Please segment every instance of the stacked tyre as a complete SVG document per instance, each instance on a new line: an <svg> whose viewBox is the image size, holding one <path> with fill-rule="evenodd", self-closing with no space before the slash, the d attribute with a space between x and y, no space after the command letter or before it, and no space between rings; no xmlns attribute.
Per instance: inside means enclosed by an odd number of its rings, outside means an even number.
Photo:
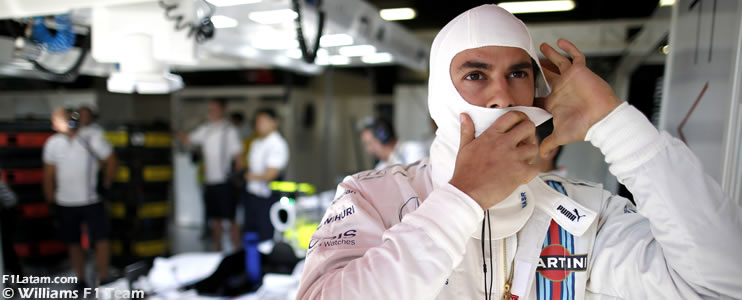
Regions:
<svg viewBox="0 0 742 300"><path fill-rule="evenodd" d="M113 145L119 161L116 178L109 196L109 205L111 213L112 235L112 263L117 266L124 266L135 262L169 254L168 233L168 218L170 211L172 168L172 136L166 126L150 125L129 125L110 127L106 132L106 138Z"/></svg>

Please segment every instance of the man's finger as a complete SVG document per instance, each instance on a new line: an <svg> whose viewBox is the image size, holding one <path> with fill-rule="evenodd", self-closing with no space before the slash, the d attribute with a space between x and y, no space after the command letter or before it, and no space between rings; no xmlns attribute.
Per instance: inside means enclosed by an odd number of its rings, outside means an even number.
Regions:
<svg viewBox="0 0 742 300"><path fill-rule="evenodd" d="M509 131L515 126L519 123L524 120L528 120L528 117L523 112L517 111L511 111L506 113L500 117L491 125L496 131L500 133L504 133Z"/></svg>
<svg viewBox="0 0 742 300"><path fill-rule="evenodd" d="M553 134L551 134L542 141L540 146L539 149L539 153L540 157L544 157L551 151L555 149L559 146L560 146L556 141Z"/></svg>
<svg viewBox="0 0 742 300"><path fill-rule="evenodd" d="M569 41L565 39L558 39L557 45L569 55L572 59L572 64L578 64L585 65L586 63L585 57L583 53L573 44Z"/></svg>
<svg viewBox="0 0 742 300"><path fill-rule="evenodd" d="M519 123L511 130L507 134L512 136L515 141L519 141L516 145L532 144L536 144L536 128L533 122L532 123L529 119L525 119Z"/></svg>
<svg viewBox="0 0 742 300"><path fill-rule="evenodd" d="M571 65L570 60L558 52L556 50L546 43L542 43L540 46L541 51L546 57L549 60L559 68L560 74L564 74Z"/></svg>
<svg viewBox="0 0 742 300"><path fill-rule="evenodd" d="M551 70L545 69L544 69L543 73L548 83L552 85L552 87L555 83L561 76L560 74L556 72L552 72Z"/></svg>
<svg viewBox="0 0 742 300"><path fill-rule="evenodd" d="M558 75L559 74L559 70L557 66L549 60L545 58L539 58L539 63L541 66L542 71L546 71L547 70L553 73Z"/></svg>
<svg viewBox="0 0 742 300"><path fill-rule="evenodd" d="M473 121L471 119L466 113L461 113L459 116L461 129L460 140L459 150L463 148L464 146L468 144L473 140L474 140L475 132Z"/></svg>

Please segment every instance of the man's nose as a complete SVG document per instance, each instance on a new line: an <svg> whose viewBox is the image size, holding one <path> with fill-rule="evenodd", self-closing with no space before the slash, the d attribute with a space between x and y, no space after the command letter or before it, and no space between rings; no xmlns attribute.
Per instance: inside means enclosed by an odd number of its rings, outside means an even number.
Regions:
<svg viewBox="0 0 742 300"><path fill-rule="evenodd" d="M500 77L502 78L493 79L488 87L487 99L484 107L491 108L503 108L510 107L515 105L514 100L510 94L508 83L506 78Z"/></svg>

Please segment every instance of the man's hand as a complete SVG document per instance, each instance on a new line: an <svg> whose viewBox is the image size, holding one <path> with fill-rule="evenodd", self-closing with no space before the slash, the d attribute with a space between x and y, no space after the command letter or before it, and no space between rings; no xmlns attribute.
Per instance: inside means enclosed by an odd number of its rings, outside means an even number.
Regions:
<svg viewBox="0 0 742 300"><path fill-rule="evenodd" d="M572 62L546 43L542 43L540 47L541 52L557 67L559 73L549 70L549 66L545 64L543 70L545 76L552 86L552 93L544 99L536 99L535 105L541 107L550 112L553 116L554 132L542 142L539 153L543 156L559 146L584 139L590 127L601 120L621 103L609 85L601 78L587 68L584 55L570 42L561 38L556 44L572 58Z"/></svg>
<svg viewBox="0 0 742 300"><path fill-rule="evenodd" d="M451 184L471 197L484 209L488 209L503 200L514 191L517 187L530 181L538 174L538 168L532 163L538 154L538 147L534 124L522 112L512 111L500 117L484 132L478 138L474 137L475 130L473 122L467 114L460 114L461 126L461 140Z"/></svg>

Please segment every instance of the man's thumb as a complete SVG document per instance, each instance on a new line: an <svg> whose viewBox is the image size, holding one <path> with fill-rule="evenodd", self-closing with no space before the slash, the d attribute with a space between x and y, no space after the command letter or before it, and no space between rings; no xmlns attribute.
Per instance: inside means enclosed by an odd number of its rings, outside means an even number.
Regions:
<svg viewBox="0 0 742 300"><path fill-rule="evenodd" d="M460 139L459 149L460 149L469 143L474 139L475 131L473 122L469 116L465 113L461 113L459 116L461 130Z"/></svg>
<svg viewBox="0 0 742 300"><path fill-rule="evenodd" d="M541 158L545 157L549 152L555 149L560 146L556 143L556 142L552 133L551 135L547 136L541 143L540 147L539 148L539 154Z"/></svg>

